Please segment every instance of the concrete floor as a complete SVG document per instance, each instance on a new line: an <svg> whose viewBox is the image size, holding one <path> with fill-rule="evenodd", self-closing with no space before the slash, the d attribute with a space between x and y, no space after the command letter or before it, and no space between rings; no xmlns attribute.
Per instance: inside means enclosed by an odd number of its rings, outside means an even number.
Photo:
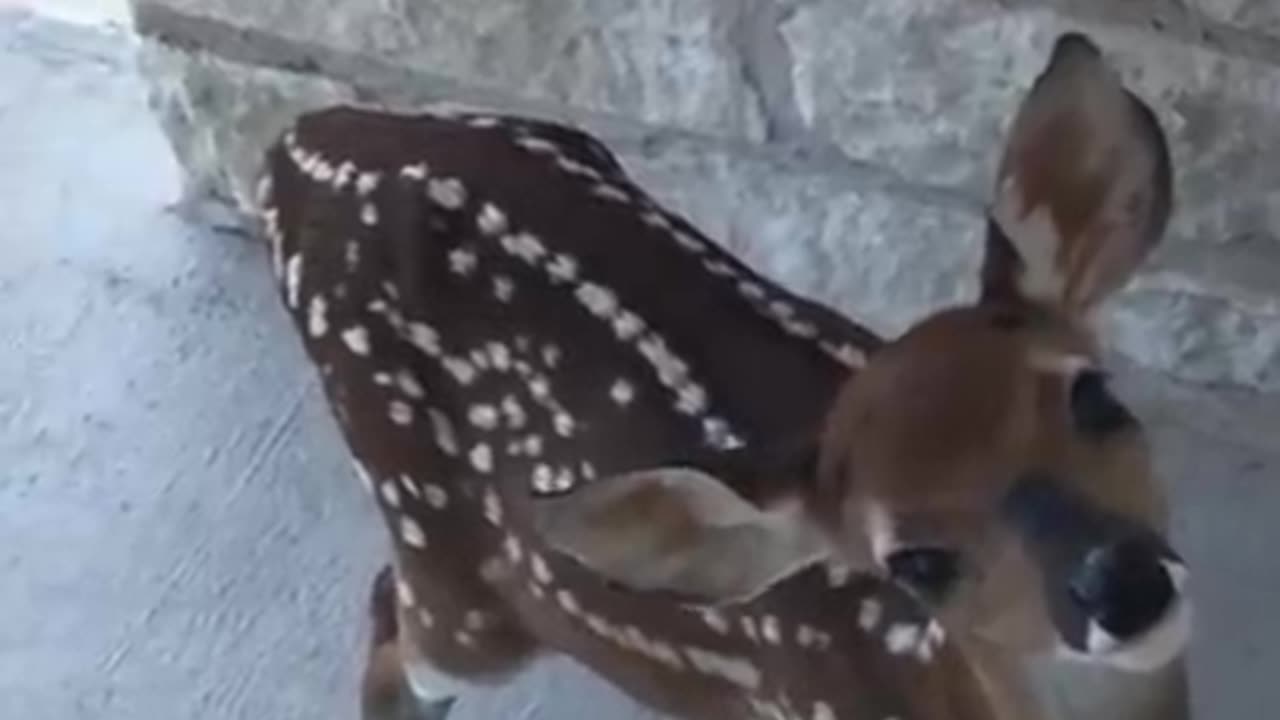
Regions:
<svg viewBox="0 0 1280 720"><path fill-rule="evenodd" d="M343 449L270 287L261 249L210 215L182 218L173 209L180 181L168 148L146 111L144 86L131 69L129 39L0 12L0 349L0 639L0 717L30 720L176 718L351 718L367 582L382 555L382 535L366 498L352 479ZM1150 422L1177 501L1177 535L1197 572L1200 620L1193 663L1199 717L1221 720L1268 718L1280 704L1280 624L1273 618L1280 594L1280 569L1271 546L1280 512L1280 401L1239 393L1173 386L1157 378L1129 373L1126 390ZM557 660L499 692L466 699L458 718L603 718L639 717L640 711L572 663Z"/></svg>

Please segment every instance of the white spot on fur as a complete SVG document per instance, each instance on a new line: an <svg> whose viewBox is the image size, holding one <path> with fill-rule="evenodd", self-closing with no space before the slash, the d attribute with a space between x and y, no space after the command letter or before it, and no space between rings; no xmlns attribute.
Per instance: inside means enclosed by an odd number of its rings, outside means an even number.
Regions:
<svg viewBox="0 0 1280 720"><path fill-rule="evenodd" d="M468 412L468 417L471 424L480 429L488 431L494 430L497 427L499 416L498 410L491 405L485 404L477 404L471 406Z"/></svg>
<svg viewBox="0 0 1280 720"><path fill-rule="evenodd" d="M731 628L731 624L725 616L718 611L709 608L705 608L699 611L701 616L706 625L718 634L725 635L729 634Z"/></svg>
<svg viewBox="0 0 1280 720"><path fill-rule="evenodd" d="M835 713L831 706L827 703L823 701L817 701L814 705L812 720L837 720Z"/></svg>
<svg viewBox="0 0 1280 720"><path fill-rule="evenodd" d="M567 467L562 467L556 474L553 485L555 492L565 492L571 489L576 483L576 479L571 469Z"/></svg>
<svg viewBox="0 0 1280 720"><path fill-rule="evenodd" d="M520 429L527 423L527 415L522 405L511 395L506 395L501 402L501 411L506 420L508 426L513 429Z"/></svg>
<svg viewBox="0 0 1280 720"><path fill-rule="evenodd" d="M885 634L885 642L887 650L893 655L901 655L914 651L920 639L921 629L918 625L907 623L893 623Z"/></svg>
<svg viewBox="0 0 1280 720"><path fill-rule="evenodd" d="M379 185L381 178L381 174L375 171L367 171L359 174L356 178L354 188L357 195L361 197L367 196L373 193Z"/></svg>
<svg viewBox="0 0 1280 720"><path fill-rule="evenodd" d="M782 323L783 329L790 334L797 337L808 339L816 338L819 334L819 330L817 326L809 322L794 320L788 320Z"/></svg>
<svg viewBox="0 0 1280 720"><path fill-rule="evenodd" d="M466 202L466 191L461 181L455 178L431 178L427 184L427 195L434 203L447 210L459 210Z"/></svg>
<svg viewBox="0 0 1280 720"><path fill-rule="evenodd" d="M393 481L388 480L383 482L380 487L381 494L385 504L392 508L397 509L401 507L401 500L398 487Z"/></svg>
<svg viewBox="0 0 1280 720"><path fill-rule="evenodd" d="M609 318L618 308L617 299L613 292L592 282L584 282L577 289L575 294L578 299L593 315L603 318Z"/></svg>
<svg viewBox="0 0 1280 720"><path fill-rule="evenodd" d="M553 492L554 471L549 465L540 463L534 467L531 476L532 487L537 492L541 494L547 494Z"/></svg>
<svg viewBox="0 0 1280 720"><path fill-rule="evenodd" d="M429 170L428 165L424 162L423 162L402 167L399 174L401 178L412 181L422 181L426 179Z"/></svg>
<svg viewBox="0 0 1280 720"><path fill-rule="evenodd" d="M558 147L553 143L545 139L531 136L524 136L515 140L516 144L528 151L538 154L558 154Z"/></svg>
<svg viewBox="0 0 1280 720"><path fill-rule="evenodd" d="M897 548L896 533L892 518L888 512L881 504L874 502L868 502L865 507L863 520L873 558L881 567L885 567L888 556Z"/></svg>
<svg viewBox="0 0 1280 720"><path fill-rule="evenodd" d="M548 273L553 279L565 282L573 281L577 278L578 268L578 262L569 256L564 254L557 254L551 262L546 267Z"/></svg>
<svg viewBox="0 0 1280 720"><path fill-rule="evenodd" d="M585 178L597 182L601 181L603 177L600 172L590 166L577 161L570 158L561 156L556 159L556 165L561 169L570 174Z"/></svg>
<svg viewBox="0 0 1280 720"><path fill-rule="evenodd" d="M416 498L420 498L420 492L412 478L405 474L400 474L399 479L400 483L405 492L412 497Z"/></svg>
<svg viewBox="0 0 1280 720"><path fill-rule="evenodd" d="M476 610L468 610L464 616L464 626L469 630L475 632L482 631L491 626L493 620L493 616L482 611Z"/></svg>
<svg viewBox="0 0 1280 720"><path fill-rule="evenodd" d="M851 344L847 343L836 345L825 342L820 344L824 351L843 365L849 368L860 368L866 365L866 357L864 352Z"/></svg>
<svg viewBox="0 0 1280 720"><path fill-rule="evenodd" d="M496 342L489 342L486 346L491 364L496 370L504 372L508 371L511 366L511 354L509 349L504 343Z"/></svg>
<svg viewBox="0 0 1280 720"><path fill-rule="evenodd" d="M401 577L397 575L395 582L395 586L397 599L401 606L408 608L413 608L416 604L416 598L414 593L410 584Z"/></svg>
<svg viewBox="0 0 1280 720"><path fill-rule="evenodd" d="M500 240L503 247L508 253L520 258L530 265L537 263L547 252L539 239L526 231L521 233L505 235Z"/></svg>
<svg viewBox="0 0 1280 720"><path fill-rule="evenodd" d="M423 496L427 504L435 510L442 510L446 508L449 501L449 497L447 491L440 485L433 483L426 483L423 487Z"/></svg>
<svg viewBox="0 0 1280 720"><path fill-rule="evenodd" d="M763 300L766 296L766 291L764 287L753 281L747 280L739 281L738 288L742 295L752 300L759 301Z"/></svg>
<svg viewBox="0 0 1280 720"><path fill-rule="evenodd" d="M503 521L504 514L501 499L492 485L488 485L485 489L482 502L483 504L483 512L486 519L495 526L501 526Z"/></svg>
<svg viewBox="0 0 1280 720"><path fill-rule="evenodd" d="M422 385L412 373L406 369L402 369L396 373L395 380L398 387L406 396L415 399L421 399L425 397L425 391Z"/></svg>
<svg viewBox="0 0 1280 720"><path fill-rule="evenodd" d="M641 318L634 313L626 310L622 310L613 317L613 326L615 333L619 339L625 342L629 342L639 336L644 330L645 326Z"/></svg>
<svg viewBox="0 0 1280 720"><path fill-rule="evenodd" d="M543 446L543 441L541 435L531 434L524 439L524 452L531 457L536 457L542 454Z"/></svg>
<svg viewBox="0 0 1280 720"><path fill-rule="evenodd" d="M543 557L536 553L531 553L530 558L530 566L535 580L542 585L550 585L553 581L553 576L547 563Z"/></svg>
<svg viewBox="0 0 1280 720"><path fill-rule="evenodd" d="M523 557L523 549L520 541L515 535L508 535L504 542L504 551L508 559L514 564L520 563Z"/></svg>
<svg viewBox="0 0 1280 720"><path fill-rule="evenodd" d="M879 600L871 597L866 597L861 601L858 620L859 627L865 632L869 633L873 631L879 624L883 615L883 607Z"/></svg>
<svg viewBox="0 0 1280 720"><path fill-rule="evenodd" d="M556 594L557 602L565 613L574 616L581 614L581 607L574 595L570 591L561 589Z"/></svg>
<svg viewBox="0 0 1280 720"><path fill-rule="evenodd" d="M808 649L813 647L816 643L818 631L812 626L806 624L802 624L797 627L796 634L796 642L800 647Z"/></svg>
<svg viewBox="0 0 1280 720"><path fill-rule="evenodd" d="M337 169L332 183L335 191L340 191L352 182L358 170L352 161L348 160L340 164Z"/></svg>
<svg viewBox="0 0 1280 720"><path fill-rule="evenodd" d="M425 629L429 629L433 628L435 624L435 620L431 612L425 608L419 608L417 612L418 623Z"/></svg>
<svg viewBox="0 0 1280 720"><path fill-rule="evenodd" d="M657 210L646 210L641 215L641 220L646 224L656 229L669 232L672 228L671 222L664 213Z"/></svg>
<svg viewBox="0 0 1280 720"><path fill-rule="evenodd" d="M572 437L576 424L572 416L564 412L556 412L553 418L553 423L556 433L564 437Z"/></svg>
<svg viewBox="0 0 1280 720"><path fill-rule="evenodd" d="M379 214L375 205L371 202L366 202L361 205L360 216L361 223L367 226L372 227L377 225L379 220Z"/></svg>
<svg viewBox="0 0 1280 720"><path fill-rule="evenodd" d="M471 449L468 456L470 464L477 472L484 473L490 473L493 469L493 456L492 451L489 445L484 443L479 443Z"/></svg>
<svg viewBox="0 0 1280 720"><path fill-rule="evenodd" d="M769 644L778 645L782 643L782 634L780 624L778 618L772 615L767 615L762 618L760 628L763 639Z"/></svg>
<svg viewBox="0 0 1280 720"><path fill-rule="evenodd" d="M852 569L846 565L833 562L828 562L825 567L828 585L833 588L838 588L847 585L852 576Z"/></svg>
<svg viewBox="0 0 1280 720"><path fill-rule="evenodd" d="M695 236L689 233L682 231L676 231L672 236L676 243L687 251L694 253L700 253L706 250L705 244Z"/></svg>
<svg viewBox="0 0 1280 720"><path fill-rule="evenodd" d="M630 202L630 197L625 191L614 185L606 183L600 183L592 187L591 193L597 197L614 202L625 203Z"/></svg>
<svg viewBox="0 0 1280 720"><path fill-rule="evenodd" d="M423 323L417 322L408 323L407 329L409 342L431 357L438 357L441 352L438 333L435 329Z"/></svg>
<svg viewBox="0 0 1280 720"><path fill-rule="evenodd" d="M494 276L492 282L493 293L495 298L499 301L505 303L511 302L515 292L515 285L513 280L508 276L499 274Z"/></svg>
<svg viewBox="0 0 1280 720"><path fill-rule="evenodd" d="M412 407L406 402L399 400L392 400L388 406L388 418L395 424L401 426L407 426L413 423L414 413Z"/></svg>
<svg viewBox="0 0 1280 720"><path fill-rule="evenodd" d="M700 385L691 382L679 383L676 391L677 399L676 406L677 410L687 415L699 415L707 410L708 400L705 389Z"/></svg>
<svg viewBox="0 0 1280 720"><path fill-rule="evenodd" d="M530 379L528 383L530 393L537 399L544 400L550 396L550 387L549 380L542 376L537 376Z"/></svg>
<svg viewBox="0 0 1280 720"><path fill-rule="evenodd" d="M371 351L369 336L367 329L365 327L356 325L342 331L341 336L344 343L353 354L360 356L368 356Z"/></svg>
<svg viewBox="0 0 1280 720"><path fill-rule="evenodd" d="M445 368L454 378L458 383L465 386L470 384L475 380L477 373L475 368L463 358L450 356L445 358L442 362Z"/></svg>
<svg viewBox="0 0 1280 720"><path fill-rule="evenodd" d="M552 343L548 343L542 349L541 354L543 362L547 367L553 369L558 366L561 356L561 351L559 347Z"/></svg>
<svg viewBox="0 0 1280 720"><path fill-rule="evenodd" d="M745 689L754 690L760 686L761 674L758 668L746 658L726 655L702 648L686 647L684 651L693 667L704 674L723 678Z"/></svg>
<svg viewBox="0 0 1280 720"><path fill-rule="evenodd" d="M359 460L353 459L352 461L353 467L362 485L369 494L373 494L374 490L374 485L372 477L368 470Z"/></svg>
<svg viewBox="0 0 1280 720"><path fill-rule="evenodd" d="M295 254L288 258L285 271L286 291L286 302L290 308L295 309L298 307L301 282L302 266L302 258L300 254Z"/></svg>
<svg viewBox="0 0 1280 720"><path fill-rule="evenodd" d="M309 335L313 338L318 339L324 337L328 331L327 310L327 303L322 295L314 295L309 302L307 327Z"/></svg>
<svg viewBox="0 0 1280 720"><path fill-rule="evenodd" d="M427 411L433 428L434 438L438 448L442 450L446 455L456 456L460 450L452 424L447 415L438 409L432 408Z"/></svg>
<svg viewBox="0 0 1280 720"><path fill-rule="evenodd" d="M737 273L731 263L721 259L710 259L703 262L703 265L711 274L722 277L735 277Z"/></svg>
<svg viewBox="0 0 1280 720"><path fill-rule="evenodd" d="M508 222L506 216L501 210L491 203L485 203L477 217L477 227L484 234L490 236L496 236L506 232L508 228Z"/></svg>
<svg viewBox="0 0 1280 720"><path fill-rule="evenodd" d="M935 653L945 642L946 634L942 626L935 620L931 620L926 626L916 650L917 658L923 663L928 663L932 661Z"/></svg>
<svg viewBox="0 0 1280 720"><path fill-rule="evenodd" d="M419 524L410 516L403 514L400 517L400 533L402 541L409 546L421 549L425 548L427 543L425 534Z"/></svg>
<svg viewBox="0 0 1280 720"><path fill-rule="evenodd" d="M478 262L477 256L473 251L462 248L458 248L451 251L448 255L448 259L451 272L457 275L464 276L469 276L474 272Z"/></svg>
<svg viewBox="0 0 1280 720"><path fill-rule="evenodd" d="M728 424L724 419L716 417L710 417L703 420L704 438L707 445L715 449L726 451L742 447L746 444L733 433Z"/></svg>

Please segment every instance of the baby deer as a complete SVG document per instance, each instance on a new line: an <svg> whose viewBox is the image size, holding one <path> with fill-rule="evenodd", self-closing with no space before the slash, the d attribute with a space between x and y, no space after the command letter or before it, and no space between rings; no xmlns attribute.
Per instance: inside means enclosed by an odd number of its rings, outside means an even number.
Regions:
<svg viewBox="0 0 1280 720"><path fill-rule="evenodd" d="M305 114L270 149L259 198L282 296L391 536L393 563L374 583L375 630L365 686L365 717L440 718L468 685L500 682L543 651L568 653L649 707L687 718L795 718L801 720L969 720L1040 717L1020 687L1018 661L1049 650L1140 673L1174 662L1189 637L1187 569L1164 537L1166 513L1138 420L1110 390L1091 321L1103 300L1125 283L1164 232L1171 206L1170 160L1163 133L1149 108L1123 86L1090 39L1071 33L1060 37L1013 124L993 195L979 299L934 313L891 342L762 278L635 186L609 151L580 130L524 118L473 114L401 115L342 107Z"/></svg>

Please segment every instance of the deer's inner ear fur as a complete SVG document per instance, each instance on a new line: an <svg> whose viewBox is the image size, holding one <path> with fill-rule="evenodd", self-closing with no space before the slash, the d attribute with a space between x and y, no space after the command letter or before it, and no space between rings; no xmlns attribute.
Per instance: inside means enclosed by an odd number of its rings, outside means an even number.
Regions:
<svg viewBox="0 0 1280 720"><path fill-rule="evenodd" d="M603 479L561 497L536 500L534 508L535 527L550 547L619 585L636 591L659 591L710 604L741 602L756 596L784 578L827 557L827 544L806 513L801 497L774 497L768 506L753 505L714 476L690 467L661 467Z"/></svg>
<svg viewBox="0 0 1280 720"><path fill-rule="evenodd" d="M1015 119L1001 162L990 212L990 225L983 274L984 297L1007 300L1013 297L1060 308L1074 315L1085 315L1109 295L1122 288L1163 235L1172 204L1172 182L1167 142L1152 110L1126 88L1093 43L1080 34L1061 36L1047 65L1027 95Z"/></svg>

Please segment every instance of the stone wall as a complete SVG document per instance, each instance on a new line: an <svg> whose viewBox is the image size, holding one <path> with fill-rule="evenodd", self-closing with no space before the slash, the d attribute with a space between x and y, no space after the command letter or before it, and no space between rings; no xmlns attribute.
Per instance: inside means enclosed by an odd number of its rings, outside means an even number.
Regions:
<svg viewBox="0 0 1280 720"><path fill-rule="evenodd" d="M576 123L607 140L645 187L777 279L891 334L939 303L973 293L983 206L1004 129L1058 32L1074 28L1090 33L1156 110L1173 144L1178 205L1167 242L1106 316L1114 348L1139 364L1186 379L1280 390L1280 3L1273 0L1193 0L1058 0L249 0L134 0L136 28L151 40L144 54L157 105L195 191L241 202L263 145L297 112L341 101L411 110L442 102L526 113Z"/></svg>

